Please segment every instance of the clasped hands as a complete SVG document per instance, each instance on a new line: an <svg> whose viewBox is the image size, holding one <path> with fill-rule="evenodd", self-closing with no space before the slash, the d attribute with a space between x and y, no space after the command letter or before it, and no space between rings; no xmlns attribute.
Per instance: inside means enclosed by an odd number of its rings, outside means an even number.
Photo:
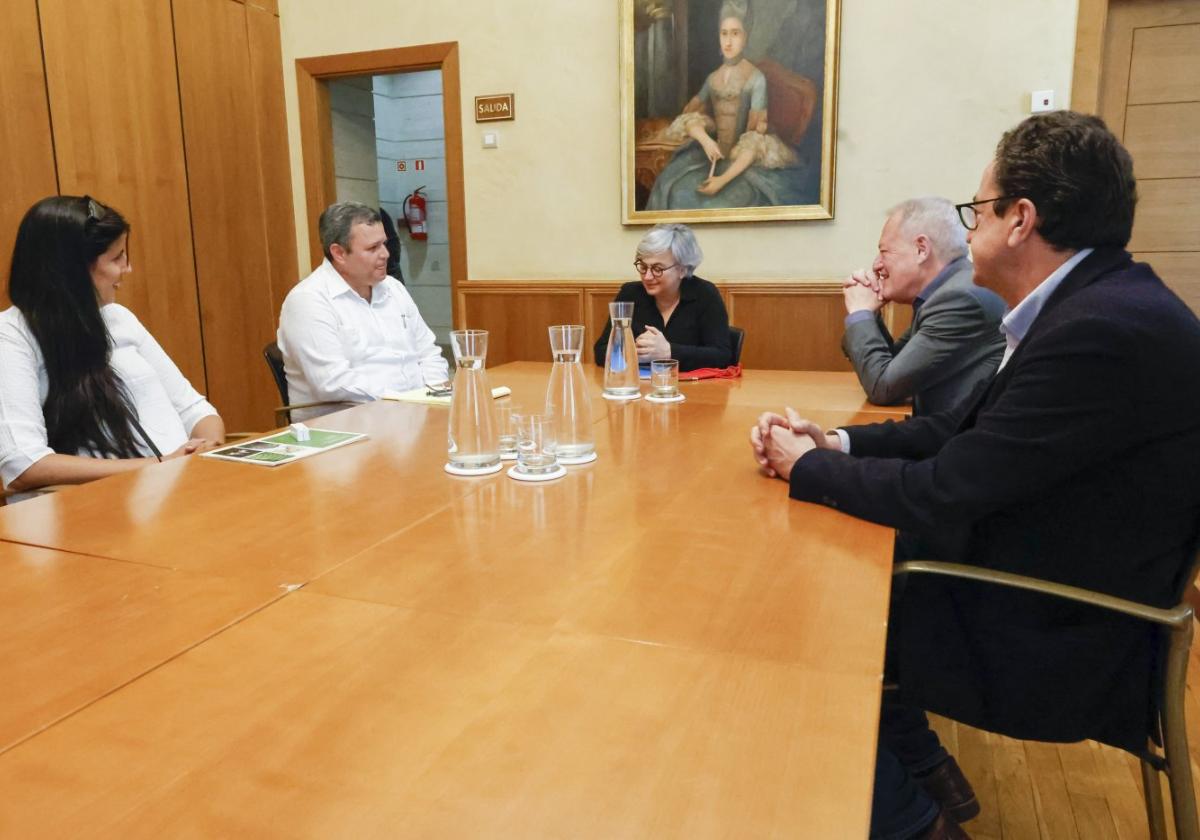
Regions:
<svg viewBox="0 0 1200 840"><path fill-rule="evenodd" d="M639 361L648 361L671 358L671 346L661 331L651 326L647 326L643 332L634 340Z"/></svg>
<svg viewBox="0 0 1200 840"><path fill-rule="evenodd" d="M843 293L845 306L848 313L863 311L878 312L885 303L882 290L881 276L871 269L860 269L855 272L843 282Z"/></svg>
<svg viewBox="0 0 1200 840"><path fill-rule="evenodd" d="M801 417L792 407L786 407L786 417L772 412L762 413L750 433L750 440L755 459L769 477L777 477L785 481L789 480L794 465L799 458L811 451L820 448L841 451L840 438L834 433L826 434L818 424Z"/></svg>

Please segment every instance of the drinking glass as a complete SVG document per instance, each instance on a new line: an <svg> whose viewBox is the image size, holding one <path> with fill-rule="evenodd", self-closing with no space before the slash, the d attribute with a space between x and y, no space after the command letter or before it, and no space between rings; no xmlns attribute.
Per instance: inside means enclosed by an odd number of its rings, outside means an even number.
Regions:
<svg viewBox="0 0 1200 840"><path fill-rule="evenodd" d="M515 418L519 413L510 399L503 399L495 403L498 446L502 460L513 460L517 459Z"/></svg>
<svg viewBox="0 0 1200 840"><path fill-rule="evenodd" d="M678 361L671 359L651 360L651 383L653 390L653 395L657 398L664 399L673 398L679 396L678 383Z"/></svg>
<svg viewBox="0 0 1200 840"><path fill-rule="evenodd" d="M517 472L528 475L540 475L552 472L557 469L555 425L552 417L545 414L519 414L515 416L517 432Z"/></svg>

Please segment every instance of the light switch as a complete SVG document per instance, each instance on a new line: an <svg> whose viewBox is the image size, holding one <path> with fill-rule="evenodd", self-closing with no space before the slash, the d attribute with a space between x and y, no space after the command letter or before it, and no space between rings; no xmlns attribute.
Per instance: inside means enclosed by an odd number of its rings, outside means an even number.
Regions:
<svg viewBox="0 0 1200 840"><path fill-rule="evenodd" d="M484 149L493 149L498 148L498 132L494 131L487 131L482 134L482 144Z"/></svg>
<svg viewBox="0 0 1200 840"><path fill-rule="evenodd" d="M1032 92L1031 97L1031 113L1038 113L1050 111L1055 109L1053 90L1041 90Z"/></svg>

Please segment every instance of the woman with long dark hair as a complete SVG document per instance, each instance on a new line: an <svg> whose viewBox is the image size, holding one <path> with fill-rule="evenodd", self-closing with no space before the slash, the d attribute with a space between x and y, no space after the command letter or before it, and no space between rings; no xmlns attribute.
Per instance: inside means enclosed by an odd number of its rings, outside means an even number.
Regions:
<svg viewBox="0 0 1200 840"><path fill-rule="evenodd" d="M0 313L0 479L9 490L28 490L52 484L81 483L215 446L224 441L224 424L214 408L189 383L133 313L115 302L117 288L131 269L127 249L130 226L118 212L89 197L57 196L40 200L25 214L17 233L9 277L10 308Z"/></svg>

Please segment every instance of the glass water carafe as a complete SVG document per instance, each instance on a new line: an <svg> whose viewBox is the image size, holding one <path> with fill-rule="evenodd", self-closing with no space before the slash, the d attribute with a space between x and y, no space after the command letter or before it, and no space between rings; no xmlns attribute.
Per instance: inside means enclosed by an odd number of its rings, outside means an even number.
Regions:
<svg viewBox="0 0 1200 840"><path fill-rule="evenodd" d="M485 370L488 332L483 330L460 330L449 333L456 366L450 410L448 437L448 465L453 471L472 472L491 472L499 469L500 457L491 390L488 385Z"/></svg>
<svg viewBox="0 0 1200 840"><path fill-rule="evenodd" d="M591 460L595 449L588 384L580 361L584 344L584 325L559 325L548 327L553 361L546 397L546 414L553 418L557 437L557 452L559 461L569 463Z"/></svg>
<svg viewBox="0 0 1200 840"><path fill-rule="evenodd" d="M639 395L639 377L637 353L632 330L633 302L619 301L609 303L611 326L605 359L604 388L604 395L616 399L633 399Z"/></svg>

